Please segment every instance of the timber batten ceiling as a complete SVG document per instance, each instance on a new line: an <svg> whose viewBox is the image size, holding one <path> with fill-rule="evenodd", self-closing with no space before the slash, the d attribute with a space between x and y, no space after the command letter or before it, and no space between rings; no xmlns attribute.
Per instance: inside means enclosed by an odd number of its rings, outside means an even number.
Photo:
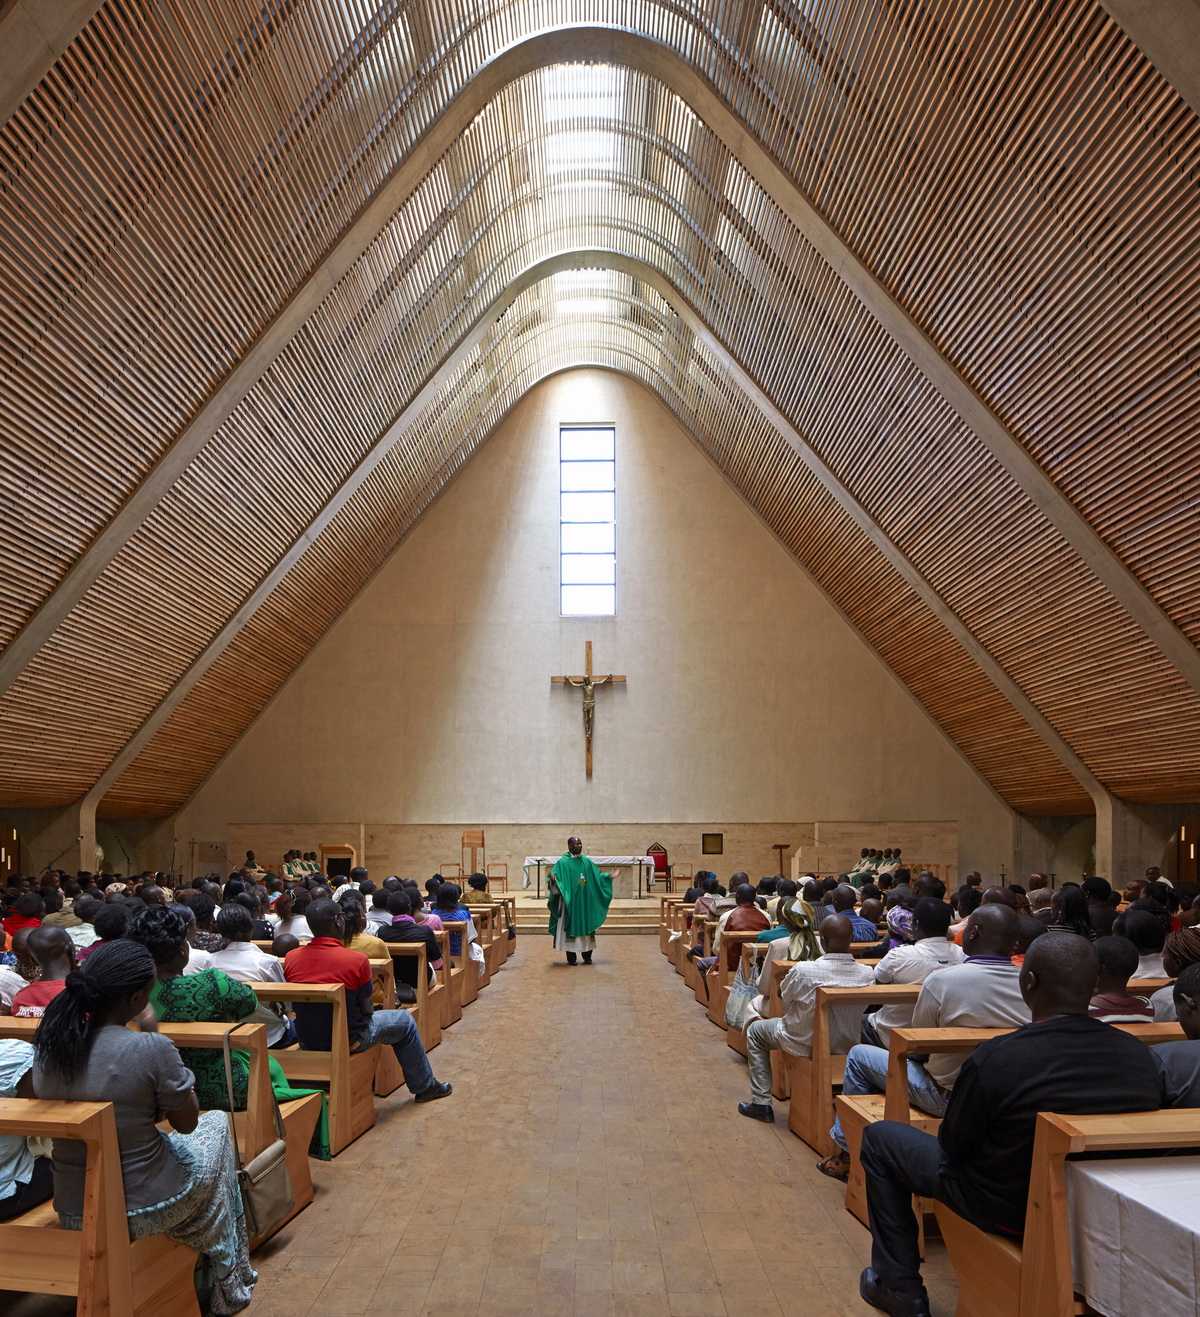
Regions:
<svg viewBox="0 0 1200 1317"><path fill-rule="evenodd" d="M1199 423L1200 122L1095 3L660 5L439 5L126 3L111 0L0 133L4 178L1 374L3 642L17 634L451 101L495 53L551 22L619 24L679 53L705 75L854 252L976 390L1193 645L1200 636L1194 460ZM624 68L554 65L497 89L102 572L0 702L0 802L55 805L85 793L489 304L535 261L583 248L618 252L662 274L1091 771L1114 793L1141 801L1200 798L1200 701L1171 665L909 359L702 121L659 79ZM362 486L111 789L101 812L159 814L176 806L300 659L435 491L550 361L609 364L652 386L1004 797L1031 812L1078 812L1081 788L859 531L845 531L830 499L774 431L755 449L741 404L701 405L678 381L719 367L661 314L655 340L618 341L647 296L599 285L592 317L568 318L570 351L546 337L480 347L475 369L492 381L431 449L434 418L400 438L390 484ZM260 680L237 662L259 651Z"/></svg>

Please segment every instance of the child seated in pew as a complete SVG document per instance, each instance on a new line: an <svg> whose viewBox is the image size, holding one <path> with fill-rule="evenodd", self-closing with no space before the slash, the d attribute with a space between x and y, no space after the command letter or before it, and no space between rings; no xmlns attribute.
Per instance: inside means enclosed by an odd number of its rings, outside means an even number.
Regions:
<svg viewBox="0 0 1200 1317"><path fill-rule="evenodd" d="M1148 1021L1154 1018L1153 1008L1146 998L1128 994L1128 980L1137 973L1139 956L1137 947L1124 936L1105 936L1097 939L1095 944L1100 966L1096 989L1089 1005L1089 1016L1110 1023Z"/></svg>
<svg viewBox="0 0 1200 1317"><path fill-rule="evenodd" d="M325 899L313 902L306 915L314 933L312 942L289 953L284 962L285 980L290 983L343 984L345 991L347 1024L351 1052L360 1051L379 1043L392 1045L407 1086L417 1102L427 1102L450 1096L453 1087L448 1083L440 1083L434 1078L412 1014L403 1009L375 1011L372 1000L373 978L368 957L344 947L345 926L344 913L335 901ZM318 1003L296 1003L296 1026L301 1048L328 1052L332 1039L329 1009Z"/></svg>
<svg viewBox="0 0 1200 1317"><path fill-rule="evenodd" d="M34 1091L39 1098L69 1101L110 1102L114 1105L130 1237L135 1240L162 1233L202 1254L195 1278L202 1311L228 1315L248 1307L257 1276L249 1264L246 1232L227 1117L217 1110L200 1114L193 1076L170 1041L156 1032L148 1001L156 982L156 968L150 952L139 943L120 938L99 947L81 969L68 974L63 991L49 1003L35 1039ZM86 1146L72 1139L54 1141L54 1205L64 1229L82 1229ZM175 1132L164 1135L155 1124L164 1118ZM139 1031L125 1027L136 1020Z"/></svg>
<svg viewBox="0 0 1200 1317"><path fill-rule="evenodd" d="M27 1138L4 1134L0 1139L0 1221L11 1220L50 1198L53 1188L51 1159L35 1152ZM31 1044L18 1040L0 1039L0 1098L32 1098L34 1094L32 1075L35 1053Z"/></svg>

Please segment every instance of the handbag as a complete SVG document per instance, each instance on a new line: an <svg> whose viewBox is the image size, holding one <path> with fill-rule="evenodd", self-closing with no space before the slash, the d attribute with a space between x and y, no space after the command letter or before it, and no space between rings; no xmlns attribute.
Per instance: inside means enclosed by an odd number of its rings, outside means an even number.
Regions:
<svg viewBox="0 0 1200 1317"><path fill-rule="evenodd" d="M734 981L730 988L725 1010L725 1021L728 1026L739 1030L744 1027L745 1015L750 1002L758 992L753 978L747 980L743 974L743 966L739 964Z"/></svg>
<svg viewBox="0 0 1200 1317"><path fill-rule="evenodd" d="M293 1210L295 1202L293 1188L286 1162L286 1147L283 1124L278 1104L272 1094L272 1108L277 1139L250 1162L244 1164L241 1157L234 1114L234 1098L229 1037L238 1024L224 1034L223 1044L225 1073L229 1103L229 1121L247 1231L249 1238L262 1238L272 1233Z"/></svg>

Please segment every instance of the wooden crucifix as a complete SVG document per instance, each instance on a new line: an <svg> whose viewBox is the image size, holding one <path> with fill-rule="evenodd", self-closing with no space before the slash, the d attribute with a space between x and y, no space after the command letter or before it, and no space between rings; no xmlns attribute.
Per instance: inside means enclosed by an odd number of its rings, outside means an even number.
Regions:
<svg viewBox="0 0 1200 1317"><path fill-rule="evenodd" d="M555 684L562 684L581 689L583 696L583 714L586 750L586 775L591 777L593 765L592 747L595 710L595 689L606 684L625 683L627 679L624 675L611 674L601 677L594 677L592 665L592 641L585 641L585 674L581 676L552 676L551 681Z"/></svg>

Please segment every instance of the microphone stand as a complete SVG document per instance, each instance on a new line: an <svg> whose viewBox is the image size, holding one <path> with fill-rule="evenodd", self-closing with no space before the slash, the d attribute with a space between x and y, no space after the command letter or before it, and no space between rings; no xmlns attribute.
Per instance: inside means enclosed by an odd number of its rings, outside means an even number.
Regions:
<svg viewBox="0 0 1200 1317"><path fill-rule="evenodd" d="M47 874L54 868L58 861L70 851L73 847L83 840L83 834L80 834L76 839L65 848L51 861L46 865L42 873Z"/></svg>

